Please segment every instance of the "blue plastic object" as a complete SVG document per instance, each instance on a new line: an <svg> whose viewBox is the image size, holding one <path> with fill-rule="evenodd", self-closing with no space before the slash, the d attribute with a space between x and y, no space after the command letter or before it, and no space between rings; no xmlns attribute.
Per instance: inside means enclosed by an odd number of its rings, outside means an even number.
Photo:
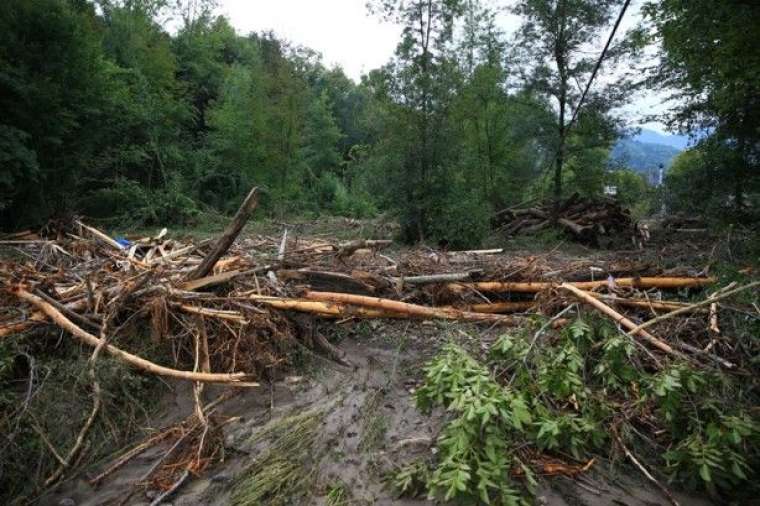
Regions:
<svg viewBox="0 0 760 506"><path fill-rule="evenodd" d="M131 241L130 241L123 237L115 237L114 240L120 245L125 248L126 248L132 245Z"/></svg>

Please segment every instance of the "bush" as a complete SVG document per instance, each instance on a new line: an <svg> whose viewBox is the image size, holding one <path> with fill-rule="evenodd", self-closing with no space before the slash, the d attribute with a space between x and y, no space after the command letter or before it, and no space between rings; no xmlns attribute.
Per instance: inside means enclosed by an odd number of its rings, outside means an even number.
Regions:
<svg viewBox="0 0 760 506"><path fill-rule="evenodd" d="M337 175L327 172L320 175L311 191L311 198L315 211L324 210L335 215L357 218L367 218L377 215L377 210L369 196L359 191L353 192L349 191Z"/></svg>
<svg viewBox="0 0 760 506"><path fill-rule="evenodd" d="M471 249L479 247L490 230L489 221L491 210L490 205L474 191L460 192L452 191L446 200L439 201L433 211L428 213L428 230L429 238L434 241L446 240L452 249Z"/></svg>
<svg viewBox="0 0 760 506"><path fill-rule="evenodd" d="M572 455L576 461L587 461L596 451L615 451L610 432L618 434L640 453L647 456L681 484L736 498L755 494L760 458L760 425L745 409L756 403L741 383L724 374L675 361L652 375L641 366L641 353L634 343L606 320L578 318L556 335L547 334L545 341L536 344L531 328L495 340L485 361L479 361L457 345L449 344L424 369L424 383L416 393L417 406L425 413L438 406L452 414L436 441L438 452L433 462L417 461L400 469L395 476L396 486L410 495L426 490L430 498L476 503L511 505L528 503L533 492L532 470L520 458L520 449L533 448L527 454ZM644 436L644 446L639 439L641 427L647 427L651 437ZM662 450L652 454L651 444Z"/></svg>
<svg viewBox="0 0 760 506"><path fill-rule="evenodd" d="M179 181L171 181L166 188L151 190L145 188L135 181L122 179L116 181L108 188L100 188L93 191L79 201L79 206L83 213L89 217L118 223L122 226L171 225L191 225L199 212L196 202L182 191Z"/></svg>
<svg viewBox="0 0 760 506"><path fill-rule="evenodd" d="M491 212L490 204L475 191L465 188L463 183L440 189L433 198L419 204L425 208L424 221L421 227L417 223L416 206L412 203L405 201L401 207L399 219L401 227L400 241L408 243L413 243L420 239L420 228L424 239L431 243L445 242L451 249L471 249L479 247L490 231L489 221Z"/></svg>

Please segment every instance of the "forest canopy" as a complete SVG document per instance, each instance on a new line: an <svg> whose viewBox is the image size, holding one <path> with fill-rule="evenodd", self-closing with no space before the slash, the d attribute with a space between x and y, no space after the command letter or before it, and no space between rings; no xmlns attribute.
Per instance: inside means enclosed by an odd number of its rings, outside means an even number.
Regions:
<svg viewBox="0 0 760 506"><path fill-rule="evenodd" d="M454 238L464 244L476 244L487 234L492 213L530 198L560 198L569 194L600 195L605 185L633 180L610 162L610 151L632 124L619 110L635 91L656 87L678 98L666 117L674 128L701 135L696 154L683 154L666 184L673 209L694 209L692 184L710 188L707 207L746 217L756 205L760 151L760 64L753 37L760 29L760 7L708 1L652 0L643 7L644 21L628 33L619 32L601 61L600 51L626 1L615 0L521 0L508 5L523 22L517 33L509 36L499 28L495 11L474 0L374 0L368 10L380 20L396 21L404 30L392 59L355 82L338 67L326 67L318 53L270 33L239 34L225 17L216 15L214 3L155 0L6 0L0 7L0 227L7 230L38 225L51 218L80 214L95 220L138 226L194 224L203 213L231 213L254 183L266 189L261 207L269 216L335 214L362 218L384 212L400 220L402 237L408 241ZM632 194L622 196L643 211L659 209L645 183L624 185ZM659 48L658 66L633 74L618 69L635 67L646 46ZM582 92L598 65L609 77ZM172 18L177 26L170 31L165 20Z"/></svg>

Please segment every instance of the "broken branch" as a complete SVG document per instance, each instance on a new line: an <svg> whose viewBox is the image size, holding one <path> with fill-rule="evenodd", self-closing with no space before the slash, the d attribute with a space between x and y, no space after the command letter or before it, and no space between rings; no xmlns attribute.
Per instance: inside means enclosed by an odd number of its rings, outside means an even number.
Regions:
<svg viewBox="0 0 760 506"><path fill-rule="evenodd" d="M104 349L113 356L141 370L157 375L192 381L219 383L237 383L243 386L259 386L258 383L249 382L243 383L251 377L245 373L216 374L208 373L198 373L168 368L154 363L120 349L108 343ZM76 337L84 343L94 347L100 345L101 339L85 331L69 320L60 312L51 305L42 299L20 287L15 287L11 292L22 300L30 303L39 309L58 325Z"/></svg>
<svg viewBox="0 0 760 506"><path fill-rule="evenodd" d="M232 221L227 227L210 252L204 258L200 265L187 276L188 281L198 279L206 276L212 272L214 266L217 262L226 252L233 243L250 217L258 202L258 188L254 187L249 193L238 210Z"/></svg>

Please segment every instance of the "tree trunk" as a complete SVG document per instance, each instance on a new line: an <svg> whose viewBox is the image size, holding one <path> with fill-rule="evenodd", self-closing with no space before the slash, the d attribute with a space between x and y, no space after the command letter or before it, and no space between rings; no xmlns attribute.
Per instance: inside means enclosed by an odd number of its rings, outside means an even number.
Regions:
<svg viewBox="0 0 760 506"><path fill-rule="evenodd" d="M556 222L559 216L560 203L562 195L562 176L565 153L566 130L565 119L565 111L567 104L567 84L568 80L567 69L566 54L568 50L565 38L565 27L566 21L565 4L564 0L561 0L557 6L557 15L560 23L560 27L554 49L554 56L559 76L559 88L557 97L559 105L558 134L558 143L555 162L554 185L554 214L553 218Z"/></svg>
<svg viewBox="0 0 760 506"><path fill-rule="evenodd" d="M735 186L734 191L735 205L737 214L741 213L744 206L743 195L743 186L745 162L745 138L743 133L738 136L737 142L738 154L737 166L734 171Z"/></svg>
<svg viewBox="0 0 760 506"><path fill-rule="evenodd" d="M228 226L211 251L206 256L198 267L188 275L187 280L190 281L202 278L208 275L212 270L217 261L224 255L240 233L257 204L258 200L258 189L254 187L241 205L232 221Z"/></svg>

